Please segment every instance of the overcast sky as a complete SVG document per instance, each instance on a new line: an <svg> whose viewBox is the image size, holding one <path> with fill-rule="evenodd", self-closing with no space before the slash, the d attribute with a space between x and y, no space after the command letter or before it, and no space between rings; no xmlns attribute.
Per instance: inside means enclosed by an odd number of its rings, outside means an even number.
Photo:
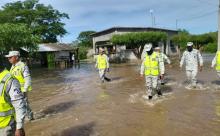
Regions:
<svg viewBox="0 0 220 136"><path fill-rule="evenodd" d="M218 0L40 0L40 3L49 4L60 11L69 14L70 18L69 20L63 20L66 24L65 28L67 29L68 33L63 39L62 37L62 42L71 42L76 39L76 38L81 31L91 30L100 31L112 27L116 26L139 27L151 27L152 23L150 10L152 10L155 17L155 27L174 29L176 29L176 20L177 20L178 28L185 29L194 34L198 34L217 30L217 19ZM16 1L14 0L0 0L0 6L2 6L6 3Z"/></svg>

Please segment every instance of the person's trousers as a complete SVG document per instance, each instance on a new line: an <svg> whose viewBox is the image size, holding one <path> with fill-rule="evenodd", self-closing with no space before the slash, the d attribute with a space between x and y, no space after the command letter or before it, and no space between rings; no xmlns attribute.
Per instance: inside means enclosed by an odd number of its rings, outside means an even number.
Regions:
<svg viewBox="0 0 220 136"><path fill-rule="evenodd" d="M0 136L15 136L15 132L16 128L15 129L15 124L11 124L13 125L10 125L4 128L0 128Z"/></svg>
<svg viewBox="0 0 220 136"><path fill-rule="evenodd" d="M196 75L197 77L198 70L186 70L187 80L188 78L189 83L191 86L196 87L197 80Z"/></svg>
<svg viewBox="0 0 220 136"><path fill-rule="evenodd" d="M30 107L29 101L28 98L27 93L25 93L25 97L26 107L26 115L30 121L31 120L33 119L33 113Z"/></svg>
<svg viewBox="0 0 220 136"><path fill-rule="evenodd" d="M105 73L106 75L106 69L99 69L99 76L101 81L104 82L105 78L106 78Z"/></svg>
<svg viewBox="0 0 220 136"><path fill-rule="evenodd" d="M158 80L158 76L145 76L146 83L147 91L148 96L153 96L155 92L155 91L159 91Z"/></svg>

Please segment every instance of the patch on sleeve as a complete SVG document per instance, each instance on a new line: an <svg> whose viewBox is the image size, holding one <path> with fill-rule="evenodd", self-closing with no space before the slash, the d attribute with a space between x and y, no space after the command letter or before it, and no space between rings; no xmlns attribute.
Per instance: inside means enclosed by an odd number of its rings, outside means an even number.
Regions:
<svg viewBox="0 0 220 136"><path fill-rule="evenodd" d="M20 89L16 88L14 89L14 93L19 95L20 94L22 93Z"/></svg>
<svg viewBox="0 0 220 136"><path fill-rule="evenodd" d="M20 99L24 97L24 96L20 89L16 88L14 90L14 100Z"/></svg>
<svg viewBox="0 0 220 136"><path fill-rule="evenodd" d="M23 76L25 77L30 76L29 68L26 66L24 67Z"/></svg>
<svg viewBox="0 0 220 136"><path fill-rule="evenodd" d="M17 80L13 80L12 86L11 87L9 93L10 96L12 101L16 100L21 99L24 97L23 93L21 91L19 83Z"/></svg>

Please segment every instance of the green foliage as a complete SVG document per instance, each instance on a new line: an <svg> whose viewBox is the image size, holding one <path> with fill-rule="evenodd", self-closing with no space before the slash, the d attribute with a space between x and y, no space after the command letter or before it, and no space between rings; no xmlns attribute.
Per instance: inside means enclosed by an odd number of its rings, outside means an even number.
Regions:
<svg viewBox="0 0 220 136"><path fill-rule="evenodd" d="M216 42L214 43L208 43L208 44L204 46L203 51L205 52L212 53L216 53L217 49L217 43Z"/></svg>
<svg viewBox="0 0 220 136"><path fill-rule="evenodd" d="M166 33L160 32L142 32L138 33L129 33L121 35L114 35L111 40L112 43L118 45L126 45L131 47L132 48L140 48L138 47L143 46L147 43L151 43L156 44L159 42L165 42L167 38L167 37Z"/></svg>
<svg viewBox="0 0 220 136"><path fill-rule="evenodd" d="M167 38L167 34L163 32L141 32L135 33L135 32L133 33L129 33L121 35L114 35L111 40L112 43L116 45L125 45L129 48L135 49L139 49L134 52L136 56L140 58L141 56L141 54L144 48L144 45L147 43L153 43L154 46L160 42L165 42Z"/></svg>
<svg viewBox="0 0 220 136"><path fill-rule="evenodd" d="M214 41L213 37L210 36L212 35L206 34L203 34L199 35L191 35L189 40L194 43L194 46L195 44L196 48L200 48L200 47L209 43L213 43Z"/></svg>
<svg viewBox="0 0 220 136"><path fill-rule="evenodd" d="M185 46L189 40L190 38L190 37L189 33L188 33L184 31L184 32L181 31L177 34L179 35L174 35L171 39L174 43L175 44L179 45L181 47L185 47Z"/></svg>
<svg viewBox="0 0 220 136"><path fill-rule="evenodd" d="M29 29L31 29L34 35L39 35L41 39L41 42L57 42L57 37L60 36L60 37L64 36L67 32L64 28L64 23L60 20L64 19L68 19L69 18L67 14L66 13L62 13L55 9L50 5L46 6L44 4L40 4L38 0L26 0L24 1L19 1L5 4L0 11L0 24L8 23L19 24L17 23L22 23L26 24Z"/></svg>
<svg viewBox="0 0 220 136"><path fill-rule="evenodd" d="M172 41L177 45L180 46L180 50L184 50L186 47L187 42L189 42L189 41L194 43L194 46L198 49L202 47L204 47L204 51L207 52L215 52L217 47L213 47L216 45L217 41L217 32L213 32L197 35L192 35L184 31L180 31L179 34L172 37Z"/></svg>
<svg viewBox="0 0 220 136"><path fill-rule="evenodd" d="M81 32L77 38L77 40L75 41L73 41L73 45L75 45L75 46L79 47L79 57L82 61L82 59L87 59L87 56L88 50L92 48L93 47L91 34L93 34L96 32L94 31L85 31Z"/></svg>
<svg viewBox="0 0 220 136"><path fill-rule="evenodd" d="M88 50L91 48L83 46L79 46L79 58L80 60L87 59L87 56Z"/></svg>
<svg viewBox="0 0 220 136"><path fill-rule="evenodd" d="M37 48L37 46L36 46L39 41L39 37L33 35L31 30L26 26L28 25L20 24L9 24L8 23L0 25L0 50L3 51L8 51L12 49L17 50L21 47L25 47L30 50L38 49Z"/></svg>
<svg viewBox="0 0 220 136"><path fill-rule="evenodd" d="M91 34L94 34L96 32L94 31L84 31L80 33L77 39L79 43L78 42L79 46L89 47L92 47L93 43L92 45L92 39Z"/></svg>
<svg viewBox="0 0 220 136"><path fill-rule="evenodd" d="M178 31L179 33L189 35L190 33L185 29L178 29Z"/></svg>
<svg viewBox="0 0 220 136"><path fill-rule="evenodd" d="M54 68L55 66L55 54L53 53L47 53L47 60L48 68Z"/></svg>

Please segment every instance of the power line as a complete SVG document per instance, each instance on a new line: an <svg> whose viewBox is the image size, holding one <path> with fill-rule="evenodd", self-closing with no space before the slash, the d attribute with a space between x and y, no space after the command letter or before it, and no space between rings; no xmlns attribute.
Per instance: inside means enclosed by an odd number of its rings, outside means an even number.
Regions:
<svg viewBox="0 0 220 136"><path fill-rule="evenodd" d="M176 29L178 29L178 26L179 22L185 22L190 21L201 18L208 16L214 13L217 13L218 10L213 10L215 11L210 11L212 12L205 13L201 15L194 16L189 18L181 19L176 19Z"/></svg>
<svg viewBox="0 0 220 136"><path fill-rule="evenodd" d="M176 19L179 21L190 21L196 19L205 17L210 15L214 13L217 13L218 10L213 10L215 11L208 12L201 15L194 16L189 18L184 18L186 19L182 18L184 19Z"/></svg>
<svg viewBox="0 0 220 136"><path fill-rule="evenodd" d="M199 0L197 0L197 1L205 3L213 6L214 4L215 6L217 5L209 1Z"/></svg>

